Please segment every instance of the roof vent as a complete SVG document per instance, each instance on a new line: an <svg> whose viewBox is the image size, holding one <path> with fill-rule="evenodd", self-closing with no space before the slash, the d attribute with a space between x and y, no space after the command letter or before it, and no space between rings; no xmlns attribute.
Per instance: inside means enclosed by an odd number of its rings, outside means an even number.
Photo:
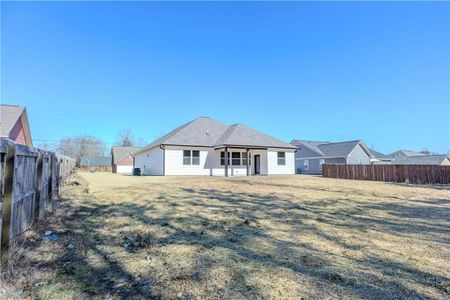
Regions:
<svg viewBox="0 0 450 300"><path fill-rule="evenodd" d="M206 134L209 135L210 134L208 129L207 131L206 129Z"/></svg>

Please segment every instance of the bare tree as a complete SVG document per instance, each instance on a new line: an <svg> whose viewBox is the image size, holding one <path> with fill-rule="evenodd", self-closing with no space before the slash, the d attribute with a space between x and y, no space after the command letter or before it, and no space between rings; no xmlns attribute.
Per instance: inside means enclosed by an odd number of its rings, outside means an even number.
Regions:
<svg viewBox="0 0 450 300"><path fill-rule="evenodd" d="M80 159L82 157L86 157L103 156L105 152L106 147L103 141L98 138L92 136L86 135L80 136L68 137L61 139L57 151L63 154L73 158L76 160L77 165L79 165Z"/></svg>
<svg viewBox="0 0 450 300"><path fill-rule="evenodd" d="M138 137L135 142L135 145L133 146L139 147L143 147L147 145L148 144L143 138L139 137Z"/></svg>
<svg viewBox="0 0 450 300"><path fill-rule="evenodd" d="M136 141L132 132L131 129L122 129L118 131L117 138L118 140L116 144L120 146L126 147L135 146L136 142Z"/></svg>
<svg viewBox="0 0 450 300"><path fill-rule="evenodd" d="M40 143L38 144L37 144L36 148L48 151L53 150L51 146L47 143Z"/></svg>

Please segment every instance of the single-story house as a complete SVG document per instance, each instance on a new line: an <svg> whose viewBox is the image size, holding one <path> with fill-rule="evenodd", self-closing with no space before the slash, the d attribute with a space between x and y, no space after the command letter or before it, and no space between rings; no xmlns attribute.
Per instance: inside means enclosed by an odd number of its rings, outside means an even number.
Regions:
<svg viewBox="0 0 450 300"><path fill-rule="evenodd" d="M137 151L141 149L140 147L123 147L115 146L111 148L111 153L112 161L111 159L112 171L114 173L132 173L133 169L133 165L134 159L133 154Z"/></svg>
<svg viewBox="0 0 450 300"><path fill-rule="evenodd" d="M425 156L429 154L418 152L410 150L399 150L394 152L388 155L393 158L402 157L419 156Z"/></svg>
<svg viewBox="0 0 450 300"><path fill-rule="evenodd" d="M373 158L371 161L372 164L391 164L394 159L393 157L386 155L373 149L370 149L371 154L372 152Z"/></svg>
<svg viewBox="0 0 450 300"><path fill-rule="evenodd" d="M421 155L417 156L399 156L393 160L392 164L399 165L450 165L450 157L447 155Z"/></svg>
<svg viewBox="0 0 450 300"><path fill-rule="evenodd" d="M1 104L0 107L0 134L2 138L8 138L16 143L28 146L32 146L32 141L28 119L25 107L14 105Z"/></svg>
<svg viewBox="0 0 450 300"><path fill-rule="evenodd" d="M335 164L370 164L373 157L371 152L361 140L337 142L309 141L305 140L292 140L291 144L298 148L295 154L296 166L296 173L319 174L322 172L322 164L326 163Z"/></svg>
<svg viewBox="0 0 450 300"><path fill-rule="evenodd" d="M296 147L266 134L241 124L228 125L208 117L200 117L175 129L143 148L135 152L135 167L141 169L141 174L148 175L199 175L222 176L238 176L284 174L295 174L294 154Z"/></svg>
<svg viewBox="0 0 450 300"><path fill-rule="evenodd" d="M81 157L80 160L80 170L85 171L97 171L110 172L111 170L111 157L109 156L98 156L94 157Z"/></svg>

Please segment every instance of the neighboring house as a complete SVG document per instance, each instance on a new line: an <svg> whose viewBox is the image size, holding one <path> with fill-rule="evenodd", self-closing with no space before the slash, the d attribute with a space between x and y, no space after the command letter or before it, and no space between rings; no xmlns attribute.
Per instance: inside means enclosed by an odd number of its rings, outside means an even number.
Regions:
<svg viewBox="0 0 450 300"><path fill-rule="evenodd" d="M111 170L111 157L109 156L99 156L95 157L81 157L80 160L80 169L83 171L106 171L110 172Z"/></svg>
<svg viewBox="0 0 450 300"><path fill-rule="evenodd" d="M418 156L424 156L429 155L424 153L418 152L417 152L409 150L399 150L395 152L394 152L388 155L393 158L401 157Z"/></svg>
<svg viewBox="0 0 450 300"><path fill-rule="evenodd" d="M386 155L377 151L373 149L370 149L371 154L372 152L373 158L371 161L371 163L376 164L391 164L394 159L393 157Z"/></svg>
<svg viewBox="0 0 450 300"><path fill-rule="evenodd" d="M337 142L332 143L328 142L299 140L294 140L290 143L298 148L295 154L296 164L296 173L320 174L322 171L322 164L326 163L335 164L370 164L373 158L372 154L362 141L358 140L353 141Z"/></svg>
<svg viewBox="0 0 450 300"><path fill-rule="evenodd" d="M200 175L223 176L287 174L295 174L295 168L294 154L296 147L263 133L242 124L227 125L208 117L200 117L175 129L135 153L135 167L140 168L143 175Z"/></svg>
<svg viewBox="0 0 450 300"><path fill-rule="evenodd" d="M450 165L450 157L446 155L421 155L417 156L400 156L394 159L392 163L392 164L399 165L406 165L404 164L411 165Z"/></svg>
<svg viewBox="0 0 450 300"><path fill-rule="evenodd" d="M141 149L140 147L122 147L116 146L111 148L111 152L112 162L111 160L112 168L112 173L132 173L134 160L133 155L135 152Z"/></svg>
<svg viewBox="0 0 450 300"><path fill-rule="evenodd" d="M32 140L26 111L25 107L14 105L10 105L2 104L0 107L0 131L1 137L5 137L19 144L30 146L32 146Z"/></svg>

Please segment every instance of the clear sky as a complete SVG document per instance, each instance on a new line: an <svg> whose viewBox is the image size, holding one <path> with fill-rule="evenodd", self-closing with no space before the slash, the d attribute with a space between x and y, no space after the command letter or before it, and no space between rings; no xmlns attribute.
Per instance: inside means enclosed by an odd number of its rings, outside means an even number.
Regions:
<svg viewBox="0 0 450 300"><path fill-rule="evenodd" d="M168 131L199 116L210 116L228 124L243 123L286 141L302 139L335 141L361 139L369 146L386 153L402 149L448 152L450 135L450 2L444 2L293 2L163 3L141 2L126 3L112 2L43 2L1 2L1 103L26 105L34 139L57 140L64 136L87 134L98 136L108 143L114 143L118 129L129 128L148 142Z"/></svg>

